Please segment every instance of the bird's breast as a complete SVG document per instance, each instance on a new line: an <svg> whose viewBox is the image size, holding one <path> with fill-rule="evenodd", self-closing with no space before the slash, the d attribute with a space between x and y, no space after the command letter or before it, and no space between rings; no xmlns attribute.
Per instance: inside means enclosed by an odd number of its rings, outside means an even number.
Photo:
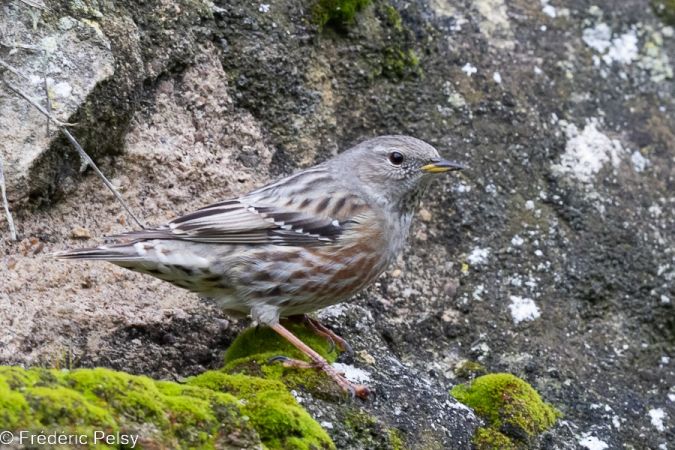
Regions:
<svg viewBox="0 0 675 450"><path fill-rule="evenodd" d="M348 296L367 286L379 276L396 257L405 238L397 229L392 229L386 221L373 219L364 221L358 224L342 239L334 245L323 247L318 247L314 249L324 260L328 262L327 266L331 268L330 283L338 289L338 294L342 296Z"/></svg>
<svg viewBox="0 0 675 450"><path fill-rule="evenodd" d="M265 246L251 251L241 262L232 276L238 280L239 294L252 304L261 303L276 305L281 309L282 315L307 313L347 299L373 282L396 257L404 237L391 235L399 228L392 229L386 221L371 217L355 221L343 235L331 244L303 247Z"/></svg>

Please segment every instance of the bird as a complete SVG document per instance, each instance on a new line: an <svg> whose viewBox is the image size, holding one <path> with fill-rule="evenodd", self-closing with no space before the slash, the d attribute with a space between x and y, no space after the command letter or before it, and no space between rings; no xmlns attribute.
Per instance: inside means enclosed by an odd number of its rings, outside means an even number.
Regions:
<svg viewBox="0 0 675 450"><path fill-rule="evenodd" d="M270 327L308 357L311 363L283 358L284 364L321 369L344 390L361 398L367 398L371 391L367 386L351 382L313 349L300 340L283 324L284 320L300 317L317 333L338 344L341 351L349 348L345 341L308 314L349 299L375 281L400 254L409 234L414 214L429 183L435 175L465 169L464 164L442 158L433 146L417 138L401 135L386 135L366 140L324 162L300 171L240 196L215 203L176 218L161 226L109 236L106 244L93 248L71 249L55 254L60 259L102 260L130 270L153 276L195 293L214 302L230 315L250 317L256 324Z"/></svg>

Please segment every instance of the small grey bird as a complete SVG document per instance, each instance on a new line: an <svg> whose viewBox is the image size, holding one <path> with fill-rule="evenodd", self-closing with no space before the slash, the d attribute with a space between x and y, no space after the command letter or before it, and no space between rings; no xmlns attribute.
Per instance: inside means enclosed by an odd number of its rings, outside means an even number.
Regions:
<svg viewBox="0 0 675 450"><path fill-rule="evenodd" d="M269 326L309 357L313 367L323 370L343 388L361 397L367 396L368 388L350 382L315 351L305 344L280 323L280 318L302 315L344 301L372 283L396 258L402 249L409 233L414 212L431 175L462 169L462 164L442 159L432 146L416 138L405 136L383 136L365 141L325 162L299 172L237 198L216 203L175 219L160 227L113 236L115 243L94 248L69 250L55 255L63 259L103 260L131 270L151 275L214 300L229 314L250 316L256 321ZM344 341L314 319L306 318L307 322L316 332L333 340L344 350L347 346ZM286 359L285 364L301 366L308 364Z"/></svg>

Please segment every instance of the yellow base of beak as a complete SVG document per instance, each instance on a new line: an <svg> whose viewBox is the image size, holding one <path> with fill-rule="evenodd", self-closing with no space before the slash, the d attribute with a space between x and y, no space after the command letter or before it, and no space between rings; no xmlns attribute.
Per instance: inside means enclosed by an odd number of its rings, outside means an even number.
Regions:
<svg viewBox="0 0 675 450"><path fill-rule="evenodd" d="M419 169L423 171L429 173L444 173L444 172L461 170L466 167L462 164L457 162L446 160L442 160L437 162L436 162L425 165Z"/></svg>
<svg viewBox="0 0 675 450"><path fill-rule="evenodd" d="M451 168L450 167L446 167L438 166L434 164L428 164L426 165L421 167L420 169L425 172L430 173L443 173L451 170Z"/></svg>

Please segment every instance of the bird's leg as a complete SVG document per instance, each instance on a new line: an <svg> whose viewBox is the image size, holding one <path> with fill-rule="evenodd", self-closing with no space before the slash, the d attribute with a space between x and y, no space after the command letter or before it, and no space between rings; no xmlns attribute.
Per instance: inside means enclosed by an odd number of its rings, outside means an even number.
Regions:
<svg viewBox="0 0 675 450"><path fill-rule="evenodd" d="M337 346L338 350L343 353L346 353L352 357L354 353L350 344L343 338L335 333L316 319L306 315L303 316L305 322L314 333L325 338L330 342L332 346Z"/></svg>
<svg viewBox="0 0 675 450"><path fill-rule="evenodd" d="M278 323L270 327L303 353L309 357L314 367L323 371L337 383L342 389L359 398L367 398L370 392L366 386L353 383L348 380L333 367L318 353L303 342L283 326ZM295 366L294 360L285 360L283 364L288 364Z"/></svg>
<svg viewBox="0 0 675 450"><path fill-rule="evenodd" d="M326 339L330 343L329 353L333 351L336 347L340 352L344 353L346 352L349 356L353 356L353 350L350 344L343 338L335 333L316 319L313 318L306 314L296 315L287 317L281 320L291 323L305 323L313 333Z"/></svg>

